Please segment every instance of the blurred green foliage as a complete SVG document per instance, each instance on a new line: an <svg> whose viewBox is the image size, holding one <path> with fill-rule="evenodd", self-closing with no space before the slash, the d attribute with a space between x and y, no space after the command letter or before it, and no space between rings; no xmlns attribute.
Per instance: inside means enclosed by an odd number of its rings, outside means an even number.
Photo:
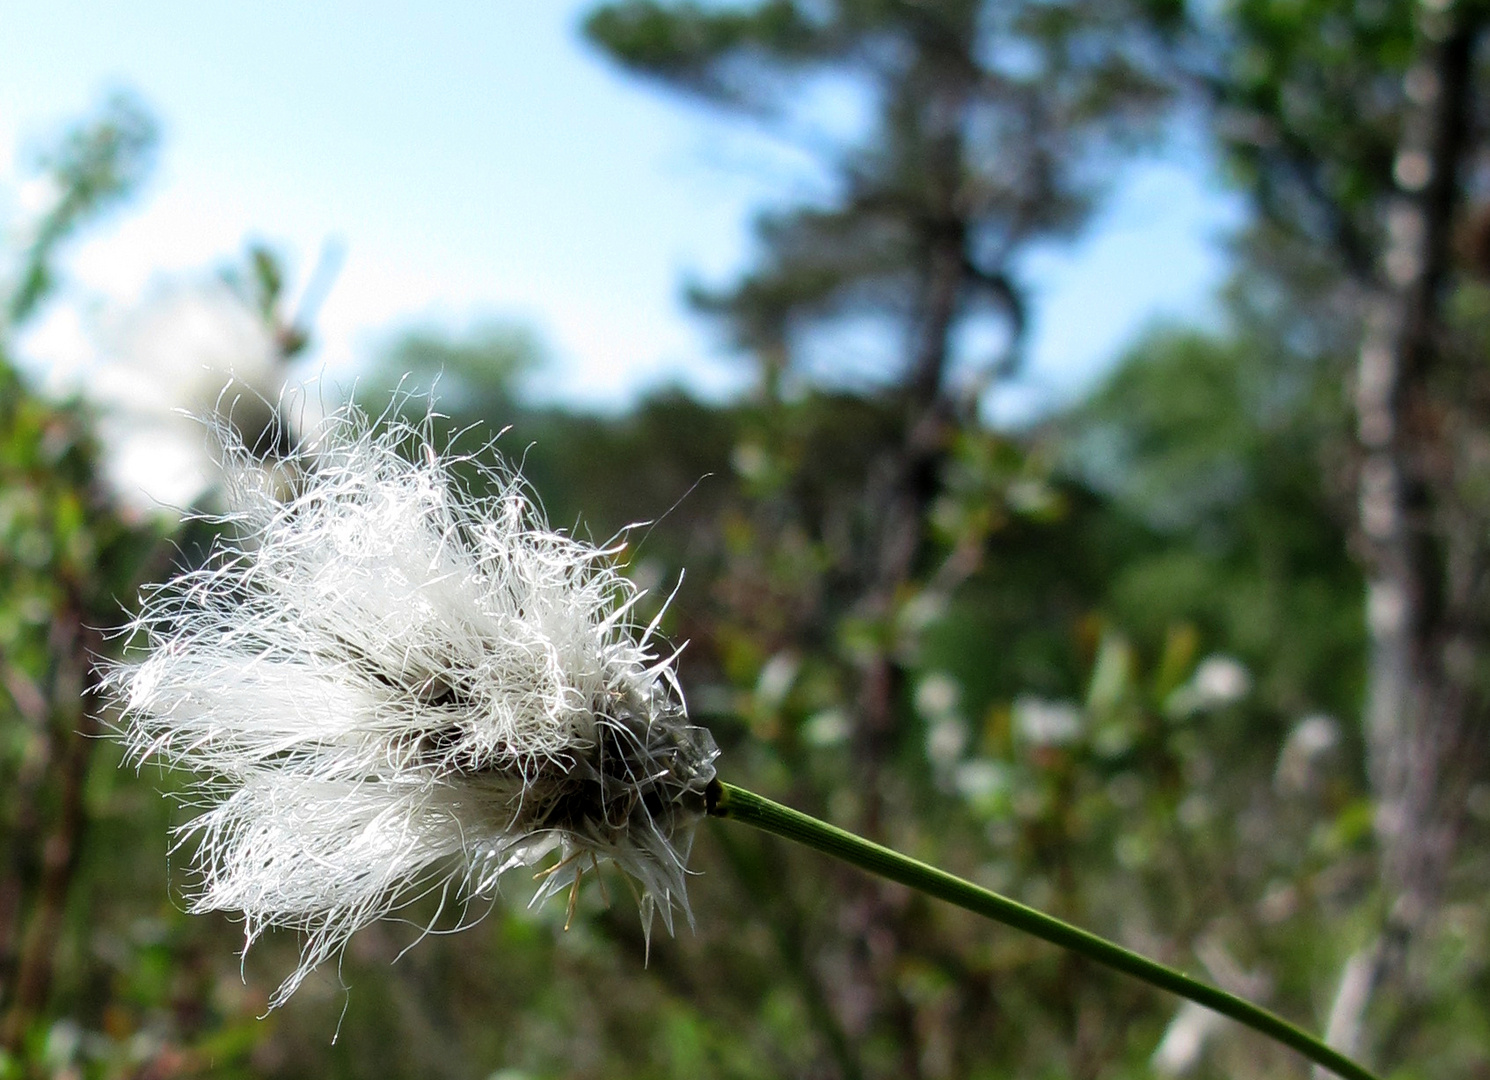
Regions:
<svg viewBox="0 0 1490 1080"><path fill-rule="evenodd" d="M119 93L109 98L92 122L74 129L40 159L41 172L52 187L52 200L34 225L16 282L9 284L5 322L11 328L24 322L54 287L53 257L58 248L94 217L130 196L149 173L157 140L156 125L147 110L129 94Z"/></svg>

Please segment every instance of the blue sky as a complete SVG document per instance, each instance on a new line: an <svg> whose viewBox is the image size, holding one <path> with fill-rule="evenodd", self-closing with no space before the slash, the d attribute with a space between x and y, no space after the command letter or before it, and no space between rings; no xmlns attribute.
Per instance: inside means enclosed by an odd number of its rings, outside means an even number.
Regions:
<svg viewBox="0 0 1490 1080"><path fill-rule="evenodd" d="M275 244L303 277L328 237L346 244L346 261L318 320L319 342L310 364L341 380L401 327L434 324L456 332L491 315L525 319L549 342L555 361L533 384L536 394L588 406L618 408L647 388L672 381L715 396L741 385L743 372L679 300L685 274L719 281L748 260L750 213L812 189L812 170L791 152L621 75L584 46L574 29L587 3L498 0L423 4L265 1L252 5L161 2L25 4L0 0L0 201L15 201L28 146L35 146L114 87L130 87L158 114L165 134L159 168L139 200L90 236L69 258L69 292L23 345L37 360L63 366L81 349L90 310L128 304L164 276L197 272L230 259L252 238ZM1223 268L1217 241L1240 216L1237 200L1215 190L1200 152L1178 146L1160 160L1131 168L1085 240L1035 252L1024 269L1036 304L1027 387L1006 393L997 411L1015 415L1035 401L1072 395L1152 319L1202 316Z"/></svg>

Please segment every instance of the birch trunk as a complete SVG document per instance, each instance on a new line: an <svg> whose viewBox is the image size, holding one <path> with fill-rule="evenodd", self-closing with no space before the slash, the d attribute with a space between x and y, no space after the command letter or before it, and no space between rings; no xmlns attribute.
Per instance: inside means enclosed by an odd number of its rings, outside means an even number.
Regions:
<svg viewBox="0 0 1490 1080"><path fill-rule="evenodd" d="M1477 768L1485 698L1471 683L1465 660L1481 654L1486 640L1474 600L1483 586L1485 545L1455 497L1457 403L1445 399L1443 303L1467 132L1478 21L1449 4L1426 0L1419 7L1418 53L1405 78L1406 112L1393 174L1398 188L1389 214L1380 285L1369 299L1356 379L1357 433L1361 455L1358 482L1358 531L1367 580L1366 610L1370 652L1364 717L1386 919L1380 939L1346 966L1328 1025L1330 1041L1348 1053L1357 1051L1364 1014L1376 992L1389 984L1408 990L1408 955L1427 930L1440 903L1462 823L1466 789Z"/></svg>

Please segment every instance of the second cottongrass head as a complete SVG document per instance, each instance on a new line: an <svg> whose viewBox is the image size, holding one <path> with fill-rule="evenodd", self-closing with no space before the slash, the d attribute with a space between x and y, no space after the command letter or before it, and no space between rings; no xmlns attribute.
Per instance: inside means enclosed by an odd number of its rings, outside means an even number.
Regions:
<svg viewBox="0 0 1490 1080"><path fill-rule="evenodd" d="M131 640L133 655L108 674L134 759L191 770L198 814L181 826L179 839L193 854L192 910L241 912L249 945L268 927L289 927L305 935L301 962L271 1000L277 1006L359 929L432 892L457 904L492 895L503 872L553 858L535 899L576 888L585 871L611 862L636 884L645 925L658 913L671 930L675 908L686 914L685 863L717 752L708 732L689 723L670 656L632 615L639 592L616 567L617 548L600 548L547 528L517 474L487 465L485 496L467 495L422 427L371 423L356 410L342 410L288 461L259 462L241 447L230 447L223 537L206 563L146 592Z"/></svg>

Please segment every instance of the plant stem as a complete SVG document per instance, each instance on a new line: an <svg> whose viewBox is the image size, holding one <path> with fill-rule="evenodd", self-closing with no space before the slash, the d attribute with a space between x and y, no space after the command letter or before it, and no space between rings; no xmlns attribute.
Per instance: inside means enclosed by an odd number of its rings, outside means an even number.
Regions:
<svg viewBox="0 0 1490 1080"><path fill-rule="evenodd" d="M876 874L1030 934L1204 1006L1275 1039L1346 1080L1380 1080L1374 1074L1295 1025L1261 1007L1025 905L985 889L895 851L736 786L715 780L706 792L709 815L735 820L802 844Z"/></svg>

